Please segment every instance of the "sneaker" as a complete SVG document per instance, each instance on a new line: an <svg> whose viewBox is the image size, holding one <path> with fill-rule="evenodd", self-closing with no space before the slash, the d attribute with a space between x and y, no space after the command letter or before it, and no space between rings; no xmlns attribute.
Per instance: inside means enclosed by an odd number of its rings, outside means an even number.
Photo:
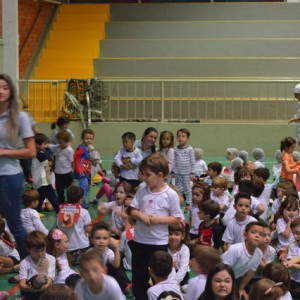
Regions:
<svg viewBox="0 0 300 300"><path fill-rule="evenodd" d="M40 218L44 217L44 214L42 213L38 213Z"/></svg>
<svg viewBox="0 0 300 300"><path fill-rule="evenodd" d="M98 201L95 199L91 200L93 201L88 201L90 202L88 203L93 205L98 204Z"/></svg>

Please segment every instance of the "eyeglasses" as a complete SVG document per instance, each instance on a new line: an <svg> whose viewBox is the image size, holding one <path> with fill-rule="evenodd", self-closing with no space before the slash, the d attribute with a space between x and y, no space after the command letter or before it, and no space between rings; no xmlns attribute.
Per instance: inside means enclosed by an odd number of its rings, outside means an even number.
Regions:
<svg viewBox="0 0 300 300"><path fill-rule="evenodd" d="M273 285L273 286L269 288L265 291L264 295L268 295L272 290L274 287L279 287L283 285L283 282L279 282Z"/></svg>

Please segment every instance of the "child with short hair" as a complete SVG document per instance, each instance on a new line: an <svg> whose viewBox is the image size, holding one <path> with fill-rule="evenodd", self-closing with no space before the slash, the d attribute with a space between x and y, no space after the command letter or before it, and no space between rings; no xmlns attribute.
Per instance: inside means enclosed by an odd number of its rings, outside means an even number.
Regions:
<svg viewBox="0 0 300 300"><path fill-rule="evenodd" d="M203 159L204 154L204 150L200 148L196 148L194 149L195 161L195 173L196 179L198 179L202 176L200 175L205 175L207 172L208 168L206 163Z"/></svg>
<svg viewBox="0 0 300 300"><path fill-rule="evenodd" d="M210 200L199 203L199 219L202 220L201 224L199 225L198 234L198 244L213 247L217 249L223 246L222 235L222 230L215 218L217 217L220 211L220 207L219 204L211 200Z"/></svg>
<svg viewBox="0 0 300 300"><path fill-rule="evenodd" d="M59 205L57 197L55 192L51 183L50 170L48 163L48 159L52 156L52 152L49 146L49 141L46 135L39 133L35 133L35 141L37 152L36 157L33 158L32 163L32 174L33 186L38 192L40 196L39 199L39 203L36 209L40 211L44 201L47 198L50 202L57 213L58 213L59 209Z"/></svg>
<svg viewBox="0 0 300 300"><path fill-rule="evenodd" d="M210 199L210 188L207 184L203 183L196 183L192 188L192 202L189 213L189 228L190 242L197 241L198 237L198 231L201 221L198 214L199 212L199 204L204 201L206 201Z"/></svg>
<svg viewBox="0 0 300 300"><path fill-rule="evenodd" d="M147 187L139 188L131 204L131 216L137 220L135 230L134 239L128 243L132 252L132 271L133 293L137 300L144 300L147 296L148 283L149 277L148 264L150 257L155 251L160 250L167 251L168 237L168 225L178 223L183 216L179 203L178 194L165 183L165 178L168 176L169 168L167 160L160 153L154 153L144 158L140 165L140 169Z"/></svg>
<svg viewBox="0 0 300 300"><path fill-rule="evenodd" d="M73 173L74 151L70 145L71 140L72 142L72 137L70 132L66 130L62 130L58 132L56 137L59 144L50 146L51 151L55 154L55 162L54 166L55 180L56 191L58 196L58 200L60 204L65 203L65 191L73 182Z"/></svg>
<svg viewBox="0 0 300 300"><path fill-rule="evenodd" d="M208 184L210 187L212 184L212 180L218 176L220 176L222 169L222 165L218 162L212 162L208 164L208 169L207 174L208 176L204 178L204 183Z"/></svg>
<svg viewBox="0 0 300 300"><path fill-rule="evenodd" d="M71 136L71 139L74 139L74 135L70 129L69 128L70 121L67 117L63 116L60 116L56 121L51 124L51 129L54 129L49 139L52 144L58 144L58 141L57 136L60 131L65 130L69 132Z"/></svg>
<svg viewBox="0 0 300 300"><path fill-rule="evenodd" d="M228 180L224 177L217 177L213 179L211 189L212 187L211 198L211 199L220 205L220 209L221 217L224 216L225 212L226 212L230 205L230 199L228 193L226 192L228 187Z"/></svg>
<svg viewBox="0 0 300 300"><path fill-rule="evenodd" d="M172 256L168 253L164 251L157 251L152 254L149 263L149 272L155 283L152 287L149 288L147 292L148 300L157 300L158 296L164 291L173 291L179 295L181 300L184 299L179 288L178 281L174 278L169 276L172 270L173 265L173 261Z"/></svg>
<svg viewBox="0 0 300 300"><path fill-rule="evenodd" d="M86 201L87 193L88 195L91 179L91 165L90 152L88 147L93 144L94 136L94 131L88 128L83 130L81 134L81 138L82 142L75 151L74 156L74 178L79 180L79 186L83 189L84 193L83 200L81 206L86 209L89 207Z"/></svg>
<svg viewBox="0 0 300 300"><path fill-rule="evenodd" d="M82 277L77 283L75 289L78 299L79 300L99 300L97 299L106 300L125 300L125 297L122 292L118 284L114 278L110 276L105 274L106 270L105 266L103 262L103 257L101 251L98 249L92 249L84 253L81 259L80 266L80 272Z"/></svg>
<svg viewBox="0 0 300 300"><path fill-rule="evenodd" d="M140 149L136 148L134 145L136 138L135 134L131 132L125 132L122 136L122 140L123 146L114 157L114 161L119 168L120 168L120 172L119 177L120 181L126 181L134 187L136 187L141 183L138 179L138 171L139 171L138 167L143 158Z"/></svg>
<svg viewBox="0 0 300 300"><path fill-rule="evenodd" d="M251 194L252 208L252 213L254 217L259 218L265 222L267 221L268 215L268 204L262 194L264 190L264 182L255 176L252 181L253 185L252 196ZM257 207L261 207L262 205L262 211L257 210ZM254 208L254 203L257 203Z"/></svg>
<svg viewBox="0 0 300 300"><path fill-rule="evenodd" d="M198 300L199 296L201 295L205 288L206 283L208 274L213 267L221 262L220 255L219 251L217 249L207 246L199 245L195 245L191 252L190 265L192 272L196 274L196 276L188 280L188 286L186 294L186 299L191 300Z"/></svg>
<svg viewBox="0 0 300 300"><path fill-rule="evenodd" d="M221 255L223 263L230 265L234 269L235 277L238 282L239 289L239 293L240 297L244 296L247 300L247 294L245 290L246 287L253 277L257 269L261 262L263 255L261 251L258 247L261 243L263 239L264 233L262 224L258 221L254 221L247 224L243 233L245 241L231 245L228 250Z"/></svg>
<svg viewBox="0 0 300 300"><path fill-rule="evenodd" d="M27 233L29 233L33 231L38 230L45 234L46 235L48 235L48 230L41 221L38 212L34 209L38 206L39 202L39 193L35 190L25 190L22 197L23 203L24 208L22 208L21 213L21 219L24 227Z"/></svg>
<svg viewBox="0 0 300 300"><path fill-rule="evenodd" d="M46 236L42 232L38 231L33 231L26 235L25 240L26 249L30 254L22 260L20 264L19 277L19 283L21 291L21 296L23 296L27 299L34 300L38 300L40 296L43 291L50 287L55 277L56 269L56 262L54 257L46 253L46 249L47 243Z"/></svg>
<svg viewBox="0 0 300 300"><path fill-rule="evenodd" d="M290 267L291 279L291 286L290 290L293 297L294 298L298 299L300 296L299 286L300 280L300 262L299 258L300 254L300 221L300 217L297 217L292 221L290 225L295 242L290 244L289 247L288 251L287 258L289 261L285 264L289 269Z"/></svg>
<svg viewBox="0 0 300 300"><path fill-rule="evenodd" d="M177 131L177 140L179 144L175 149L174 156L174 169L173 171L175 175L175 185L178 187L181 194L184 195L186 202L186 209L189 210L192 198L191 192L190 181L194 179L195 169L195 162L194 149L188 145L190 134L189 130L185 128L182 128Z"/></svg>
<svg viewBox="0 0 300 300"><path fill-rule="evenodd" d="M84 252L88 249L90 244L89 239L87 235L91 229L91 218L89 212L80 205L84 196L84 192L81 187L72 185L68 188L67 193L67 199L68 203L61 206L57 223L58 228L64 231L67 235L69 239L69 250L73 257L74 265L79 264L80 258Z"/></svg>

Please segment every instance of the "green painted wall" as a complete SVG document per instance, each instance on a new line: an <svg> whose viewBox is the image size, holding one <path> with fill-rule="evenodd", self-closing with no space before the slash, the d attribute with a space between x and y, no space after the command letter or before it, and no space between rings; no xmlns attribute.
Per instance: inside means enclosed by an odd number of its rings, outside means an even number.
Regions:
<svg viewBox="0 0 300 300"><path fill-rule="evenodd" d="M187 128L191 131L190 144L194 147L200 147L204 149L206 157L215 156L224 157L227 147L235 147L241 150L245 150L249 152L255 147L259 147L264 149L267 156L273 157L274 151L280 147L280 140L286 136L290 136L295 137L295 124L288 125L287 123L249 124L225 124L191 123L154 123L142 122L138 123L126 122L101 122L99 123L93 123L91 127L95 132L95 146L103 156L114 155L122 145L121 140L121 135L127 131L133 131L139 139L144 131L148 126L156 127L158 131L169 130L176 134L177 130L183 127ZM75 139L73 143L74 149L80 142L81 126L80 122L71 122L70 128L75 133ZM38 125L41 132L49 136L51 132L50 123L39 123Z"/></svg>

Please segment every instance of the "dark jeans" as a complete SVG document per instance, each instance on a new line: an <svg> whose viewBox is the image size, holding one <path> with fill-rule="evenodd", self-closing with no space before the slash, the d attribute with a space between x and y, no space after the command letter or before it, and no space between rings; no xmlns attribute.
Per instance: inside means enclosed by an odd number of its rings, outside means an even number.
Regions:
<svg viewBox="0 0 300 300"><path fill-rule="evenodd" d="M28 159L21 159L19 160L26 180L31 177L32 177L31 169L32 163L32 159L30 158Z"/></svg>
<svg viewBox="0 0 300 300"><path fill-rule="evenodd" d="M72 184L73 180L72 172L64 174L59 174L55 173L55 180L56 190L58 198L59 203L61 204L65 203L65 189L69 187Z"/></svg>
<svg viewBox="0 0 300 300"><path fill-rule="evenodd" d="M40 196L39 201L39 203L37 209L36 207L37 211L41 211L41 207L46 197L52 205L54 209L58 214L59 210L59 205L56 194L51 184L50 184L46 186L42 186L39 188L37 190Z"/></svg>
<svg viewBox="0 0 300 300"><path fill-rule="evenodd" d="M28 254L25 247L25 238L26 232L22 224L20 215L22 206L22 197L24 186L24 176L21 172L20 174L12 175L0 176L0 193L1 197L0 212L5 218L7 222L8 226L16 241L21 258L23 258Z"/></svg>
<svg viewBox="0 0 300 300"><path fill-rule="evenodd" d="M138 243L132 240L128 244L132 252L132 278L133 290L132 290L136 300L143 300L147 299L147 291L149 287L148 282L150 278L149 269L148 271L149 262L151 255L155 252L159 250L163 251L167 251L167 245L154 245L144 244Z"/></svg>

